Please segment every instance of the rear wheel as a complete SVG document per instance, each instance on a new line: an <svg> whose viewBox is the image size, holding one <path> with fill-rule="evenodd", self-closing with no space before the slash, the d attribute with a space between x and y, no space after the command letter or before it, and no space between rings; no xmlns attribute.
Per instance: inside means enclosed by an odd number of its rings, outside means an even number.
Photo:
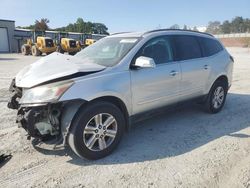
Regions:
<svg viewBox="0 0 250 188"><path fill-rule="evenodd" d="M124 125L125 120L123 115L119 108L112 104L107 102L100 102L94 103L88 105L84 108L80 110L73 122L68 138L68 142L71 148L78 156L93 160L102 158L110 154L118 145L122 137L124 131L125 123Z"/></svg>
<svg viewBox="0 0 250 188"><path fill-rule="evenodd" d="M218 113L223 107L226 99L228 88L226 81L218 80L213 85L209 93L205 104L206 110L210 113Z"/></svg>
<svg viewBox="0 0 250 188"><path fill-rule="evenodd" d="M30 47L27 45L22 45L21 49L21 53L24 55L29 55L30 53Z"/></svg>
<svg viewBox="0 0 250 188"><path fill-rule="evenodd" d="M34 46L36 45L32 46L31 51L32 51L32 55L35 56L40 56L42 54L36 46Z"/></svg>
<svg viewBox="0 0 250 188"><path fill-rule="evenodd" d="M77 53L75 52L69 52L69 55L75 55Z"/></svg>
<svg viewBox="0 0 250 188"><path fill-rule="evenodd" d="M64 54L64 51L60 45L58 46L57 47L56 51L60 53Z"/></svg>

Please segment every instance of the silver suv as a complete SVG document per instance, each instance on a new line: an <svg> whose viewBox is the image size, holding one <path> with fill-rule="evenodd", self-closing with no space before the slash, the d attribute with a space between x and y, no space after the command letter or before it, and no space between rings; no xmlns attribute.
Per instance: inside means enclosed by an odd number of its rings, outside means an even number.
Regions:
<svg viewBox="0 0 250 188"><path fill-rule="evenodd" d="M104 38L73 56L56 53L51 54L24 68L17 74L10 87L12 95L7 107L18 110L17 121L28 133L29 137L34 137L41 140L55 137L60 138L64 146L68 145L78 156L90 159L98 159L108 155L116 148L121 139L124 132L131 124L131 118L154 109L196 98L211 113L218 113L223 107L227 93L232 81L233 59L221 43L212 36L208 34L190 31L174 30L155 30L144 33L119 33Z"/></svg>

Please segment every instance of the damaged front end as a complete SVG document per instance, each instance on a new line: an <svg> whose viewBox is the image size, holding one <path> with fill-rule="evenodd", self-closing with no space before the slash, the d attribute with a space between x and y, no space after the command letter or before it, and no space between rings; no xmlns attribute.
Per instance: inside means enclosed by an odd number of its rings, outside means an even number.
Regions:
<svg viewBox="0 0 250 188"><path fill-rule="evenodd" d="M23 107L18 110L17 118L17 122L20 126L26 130L28 134L28 138L32 137L42 139L47 139L54 136L59 135L60 135L60 122L61 108L62 104L58 104L54 105L48 105L33 107Z"/></svg>
<svg viewBox="0 0 250 188"><path fill-rule="evenodd" d="M63 101L59 101L59 99L63 94L73 83L72 81L57 82L45 85L38 86L29 89L16 87L15 80L13 80L9 89L12 94L10 99L8 103L9 108L17 110L17 121L18 125L26 130L28 140L32 137L42 140L47 140L51 138L56 138L57 143L62 142L65 146L65 142L69 127L72 120L79 107L83 104L82 100Z"/></svg>
<svg viewBox="0 0 250 188"><path fill-rule="evenodd" d="M13 79L9 88L10 93L11 91L11 96L9 102L8 101L7 107L11 109L18 109L19 107L19 101L22 96L22 89L17 87L16 87L15 83L15 79Z"/></svg>

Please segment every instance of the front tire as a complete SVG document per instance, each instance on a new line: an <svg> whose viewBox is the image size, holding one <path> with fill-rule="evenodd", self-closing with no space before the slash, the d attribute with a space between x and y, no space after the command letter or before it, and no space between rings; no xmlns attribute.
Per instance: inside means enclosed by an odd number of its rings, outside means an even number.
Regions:
<svg viewBox="0 0 250 188"><path fill-rule="evenodd" d="M31 51L32 51L32 55L35 56L40 56L42 54L36 46L34 46L36 45L32 46Z"/></svg>
<svg viewBox="0 0 250 188"><path fill-rule="evenodd" d="M228 88L228 84L225 82L227 81L217 80L213 85L208 95L205 105L206 110L208 113L212 113L214 114L220 112L224 105L226 99Z"/></svg>
<svg viewBox="0 0 250 188"><path fill-rule="evenodd" d="M69 133L68 142L71 149L80 157L89 159L94 160L102 158L112 153L119 143L121 139L124 132L125 125L125 121L124 116L119 108L111 103L107 102L99 101L97 102L88 104L78 112L73 122Z"/></svg>

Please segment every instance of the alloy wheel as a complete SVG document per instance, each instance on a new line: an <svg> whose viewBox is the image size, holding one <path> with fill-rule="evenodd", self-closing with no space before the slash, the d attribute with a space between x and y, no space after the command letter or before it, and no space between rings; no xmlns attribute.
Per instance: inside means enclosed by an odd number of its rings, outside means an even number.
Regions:
<svg viewBox="0 0 250 188"><path fill-rule="evenodd" d="M117 132L117 122L115 118L110 114L106 113L100 113L91 118L88 122L84 129L83 135L84 143L88 149L92 150L93 151L101 151L105 149L110 146L113 142L116 136Z"/></svg>
<svg viewBox="0 0 250 188"><path fill-rule="evenodd" d="M223 103L225 95L225 91L224 91L223 87L220 86L215 89L212 101L212 104L215 109L217 109L221 107Z"/></svg>

